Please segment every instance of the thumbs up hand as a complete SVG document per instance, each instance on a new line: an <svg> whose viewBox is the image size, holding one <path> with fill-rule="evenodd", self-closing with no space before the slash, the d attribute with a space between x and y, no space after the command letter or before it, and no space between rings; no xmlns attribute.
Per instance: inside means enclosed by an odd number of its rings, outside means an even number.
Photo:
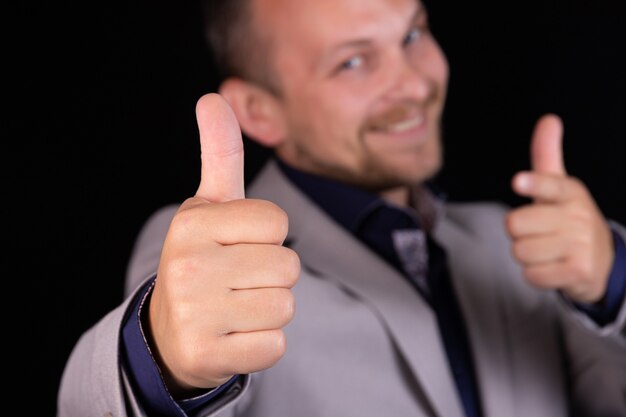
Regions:
<svg viewBox="0 0 626 417"><path fill-rule="evenodd" d="M598 302L603 298L614 257L614 248L609 226L586 187L581 181L567 175L564 165L562 151L562 122L556 115L545 115L538 122L534 131L531 147L532 171L515 174L512 185L515 192L534 201L530 204L513 210L507 215L506 226L512 240L512 254L522 266L526 280L537 287L560 290L574 301L586 303Z"/></svg>
<svg viewBox="0 0 626 417"><path fill-rule="evenodd" d="M287 234L288 220L284 211L269 201L244 199L243 160L243 145L238 123L230 107L222 97L216 94L207 94L198 101L196 111L201 143L202 159L201 181L197 193L182 204L171 223L163 247L156 282L149 304L149 338L155 359L159 364L169 390L175 396L192 394L195 388L207 389L221 385L234 375L255 372L268 368L278 361L285 352L285 338L282 329L294 316L294 298L291 289L295 284L300 272L299 258L292 250L281 246Z"/></svg>

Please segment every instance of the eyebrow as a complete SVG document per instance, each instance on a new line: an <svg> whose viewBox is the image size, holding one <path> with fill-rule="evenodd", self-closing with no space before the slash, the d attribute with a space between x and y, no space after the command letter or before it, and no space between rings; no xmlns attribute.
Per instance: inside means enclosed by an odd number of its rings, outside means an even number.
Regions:
<svg viewBox="0 0 626 417"><path fill-rule="evenodd" d="M333 55L342 50L347 49L357 48L367 46L371 44L371 40L367 39L354 39L342 43L332 48L325 56L328 57ZM425 14L424 6L417 2L417 8L410 19L407 27L407 31L411 29L413 25L421 16Z"/></svg>

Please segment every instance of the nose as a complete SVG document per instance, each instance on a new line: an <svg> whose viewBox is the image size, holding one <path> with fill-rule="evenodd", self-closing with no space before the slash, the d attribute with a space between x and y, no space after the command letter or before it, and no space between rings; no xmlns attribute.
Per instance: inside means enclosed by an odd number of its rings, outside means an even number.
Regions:
<svg viewBox="0 0 626 417"><path fill-rule="evenodd" d="M405 54L401 54L393 60L396 71L391 71L393 79L392 87L389 91L390 98L395 99L410 99L420 101L424 101L428 99L432 93L433 85L432 81L418 63L412 62Z"/></svg>

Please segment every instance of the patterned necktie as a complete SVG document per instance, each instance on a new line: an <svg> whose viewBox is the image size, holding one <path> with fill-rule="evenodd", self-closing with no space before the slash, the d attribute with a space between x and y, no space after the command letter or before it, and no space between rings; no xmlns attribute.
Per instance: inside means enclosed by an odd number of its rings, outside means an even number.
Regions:
<svg viewBox="0 0 626 417"><path fill-rule="evenodd" d="M438 322L440 333L458 392L467 416L476 417L482 416L482 409L469 341L461 311L456 298L447 266L447 257L444 249L426 235L425 231L418 229L399 229L392 232L392 239L398 256L407 274L427 301L432 307Z"/></svg>
<svg viewBox="0 0 626 417"><path fill-rule="evenodd" d="M428 283L428 258L427 241L425 232L419 229L411 228L413 229L400 229L392 232L392 238L396 252L402 264L405 271L410 278L427 300L430 300L430 291Z"/></svg>

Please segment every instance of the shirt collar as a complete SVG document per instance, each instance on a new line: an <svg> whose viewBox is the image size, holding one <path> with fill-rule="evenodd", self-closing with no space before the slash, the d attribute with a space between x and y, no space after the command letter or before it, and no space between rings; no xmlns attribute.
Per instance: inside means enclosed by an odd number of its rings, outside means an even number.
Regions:
<svg viewBox="0 0 626 417"><path fill-rule="evenodd" d="M298 170L276 157L277 164L281 170L295 185L315 202L337 222L352 232L358 231L365 219L378 208L382 206L387 206L406 213L414 219L417 227L421 227L427 232L432 230L443 209L444 193L431 184L414 187L411 191L411 207L400 207L387 202L375 193L341 182Z"/></svg>

